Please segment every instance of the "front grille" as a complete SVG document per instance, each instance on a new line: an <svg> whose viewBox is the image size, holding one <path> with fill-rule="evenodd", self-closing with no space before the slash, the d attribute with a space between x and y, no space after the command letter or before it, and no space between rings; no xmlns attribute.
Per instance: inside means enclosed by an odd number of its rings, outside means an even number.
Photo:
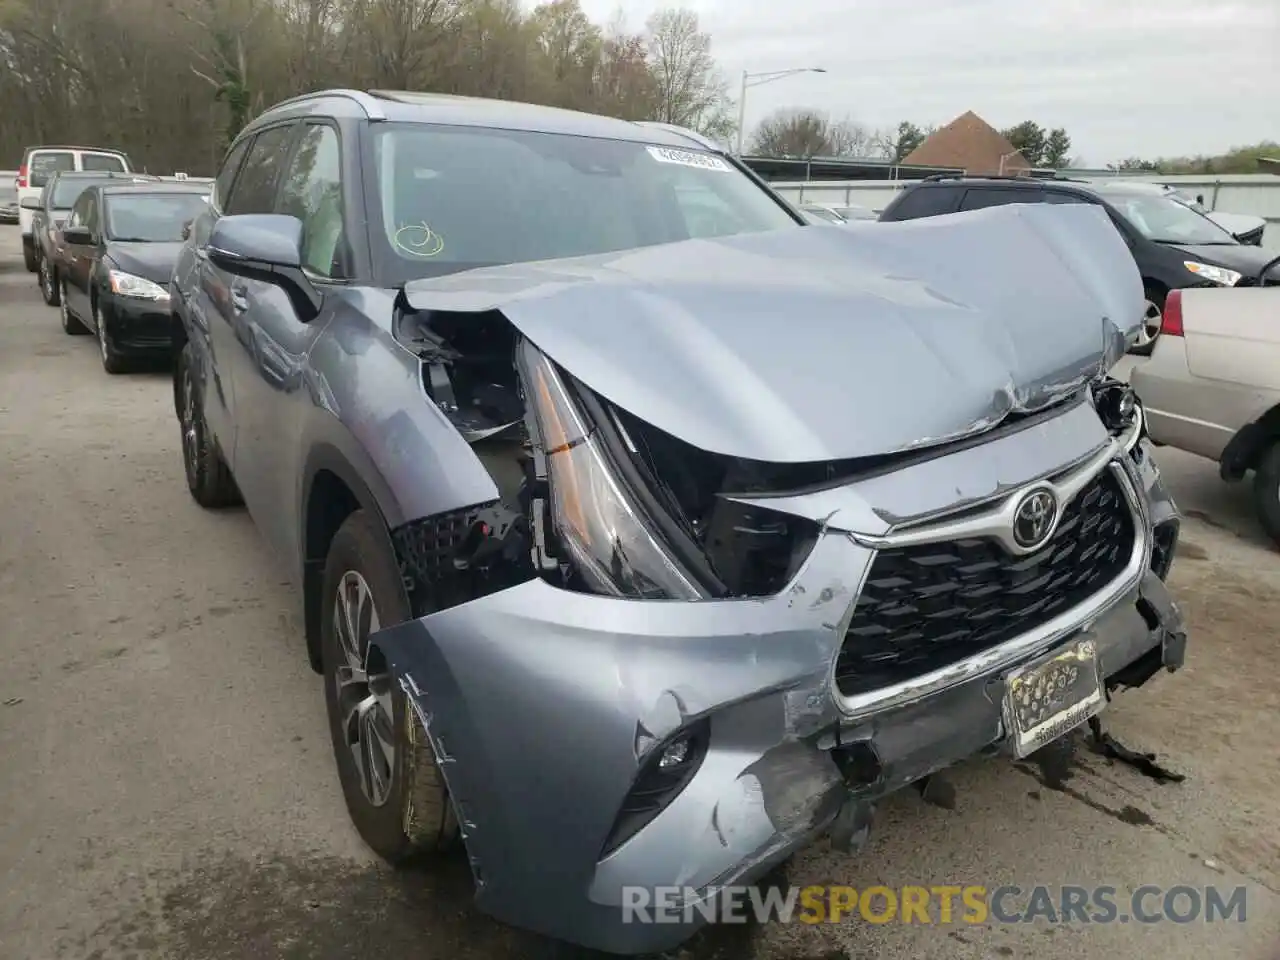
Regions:
<svg viewBox="0 0 1280 960"><path fill-rule="evenodd" d="M1034 629L1104 588L1122 572L1133 552L1135 529L1125 495L1111 469L1104 470L1066 507L1058 529L1044 548L1027 556L1012 556L997 542L987 539L968 539L882 550L876 555L860 596L836 664L835 682L843 695L854 695L910 679L957 662Z"/></svg>

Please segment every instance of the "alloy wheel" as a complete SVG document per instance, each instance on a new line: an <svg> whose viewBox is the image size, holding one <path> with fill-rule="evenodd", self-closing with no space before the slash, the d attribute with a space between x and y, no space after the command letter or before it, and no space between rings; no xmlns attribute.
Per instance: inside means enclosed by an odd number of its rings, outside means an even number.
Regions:
<svg viewBox="0 0 1280 960"><path fill-rule="evenodd" d="M101 354L104 365L110 364L110 351L104 324L96 303L91 306L92 319L94 323Z"/></svg>
<svg viewBox="0 0 1280 960"><path fill-rule="evenodd" d="M54 286L52 272L49 268L47 257L41 257L39 265L39 271L40 281L43 293L47 302L53 301L54 293Z"/></svg>
<svg viewBox="0 0 1280 960"><path fill-rule="evenodd" d="M357 571L347 571L340 580L334 602L334 630L342 660L334 672L335 696L345 741L350 749L362 791L372 807L380 807L386 803L390 795L396 756L391 676L388 672L370 673L368 669L368 640L381 626L369 585Z"/></svg>
<svg viewBox="0 0 1280 960"><path fill-rule="evenodd" d="M190 369L184 363L182 373L181 385L182 397L181 422L183 454L184 464L189 482L194 486L198 462L199 440L194 381Z"/></svg>
<svg viewBox="0 0 1280 960"><path fill-rule="evenodd" d="M61 316L61 320L64 330L70 331L73 327L73 321L67 305L66 286L63 282L62 287L59 307Z"/></svg>
<svg viewBox="0 0 1280 960"><path fill-rule="evenodd" d="M1135 343L1136 346L1144 347L1154 343L1160 334L1162 323L1162 312L1160 306L1147 299L1142 324Z"/></svg>

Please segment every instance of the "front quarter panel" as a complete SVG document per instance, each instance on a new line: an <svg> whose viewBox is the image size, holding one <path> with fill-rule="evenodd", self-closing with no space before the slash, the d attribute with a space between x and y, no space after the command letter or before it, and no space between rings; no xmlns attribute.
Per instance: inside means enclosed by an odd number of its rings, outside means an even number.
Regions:
<svg viewBox="0 0 1280 960"><path fill-rule="evenodd" d="M317 465L333 455L346 462L373 496L389 528L440 513L497 499L497 487L469 446L427 395L422 385L419 359L396 341L389 330L395 301L392 292L369 288L354 288L334 293L345 301L310 353L308 376L313 412L303 427L303 450L324 452L311 460ZM300 473L299 508L306 510L306 492L315 469Z"/></svg>

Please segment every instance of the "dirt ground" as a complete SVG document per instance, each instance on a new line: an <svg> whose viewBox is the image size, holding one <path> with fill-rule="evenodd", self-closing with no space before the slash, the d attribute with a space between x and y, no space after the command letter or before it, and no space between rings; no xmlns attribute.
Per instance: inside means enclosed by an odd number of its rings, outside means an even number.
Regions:
<svg viewBox="0 0 1280 960"><path fill-rule="evenodd" d="M376 863L349 825L332 765L319 682L305 662L297 599L243 511L212 515L196 507L184 489L169 381L163 372L107 377L90 338L68 338L16 258L16 229L4 226L0 237L0 736L0 956L8 960L71 958L289 958L410 957L431 960L580 957L582 953L500 927L471 909L466 865L457 862L440 876L390 872ZM1274 678L1280 610L1280 553L1261 539L1244 488L1220 484L1212 464L1163 450L1158 457L1188 518L1171 582L1191 624L1187 669L1117 699L1105 716L1116 738L1188 776L1184 783L1159 784L1122 765L1083 755L1067 781L1047 783L1006 761L973 762L955 772L955 809L926 805L914 794L894 798L876 824L873 844L857 858L833 853L821 842L785 868L789 883L1048 885L1247 885L1245 923L930 926L878 925L728 927L703 934L678 953L689 960L820 960L1033 957L1043 960L1158 956L1165 960L1201 960L1204 956L1280 960L1280 686Z"/></svg>

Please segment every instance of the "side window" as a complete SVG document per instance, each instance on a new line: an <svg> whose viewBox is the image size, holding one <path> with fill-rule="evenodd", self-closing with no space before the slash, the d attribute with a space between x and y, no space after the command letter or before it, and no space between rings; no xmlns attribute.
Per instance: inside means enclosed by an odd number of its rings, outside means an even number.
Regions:
<svg viewBox="0 0 1280 960"><path fill-rule="evenodd" d="M290 137L294 129L293 123L265 130L255 138L224 210L228 214L272 213L275 205L275 192L279 173L285 162Z"/></svg>
<svg viewBox="0 0 1280 960"><path fill-rule="evenodd" d="M248 137L235 144L224 160L223 166L217 176L211 197L210 204L213 209L220 212L224 207L229 196L234 179L252 139Z"/></svg>
<svg viewBox="0 0 1280 960"><path fill-rule="evenodd" d="M89 153L81 153L81 169L85 171L102 171L123 172L127 169L123 158L113 154Z"/></svg>
<svg viewBox="0 0 1280 960"><path fill-rule="evenodd" d="M321 277L341 277L344 273L342 259L343 224L340 139L335 129L327 124L308 124L299 139L281 185L279 212L296 217L303 222L302 263L305 268Z"/></svg>
<svg viewBox="0 0 1280 960"><path fill-rule="evenodd" d="M81 194L73 206L65 224L66 227L85 226L88 201L89 196L87 192Z"/></svg>
<svg viewBox="0 0 1280 960"><path fill-rule="evenodd" d="M1044 197L1045 201L1052 204L1084 204L1090 201L1076 195L1052 191L1046 191Z"/></svg>
<svg viewBox="0 0 1280 960"><path fill-rule="evenodd" d="M84 224L95 236L100 232L99 215L100 206L98 202L96 191L88 190L83 195L86 202L83 220Z"/></svg>
<svg viewBox="0 0 1280 960"><path fill-rule="evenodd" d="M954 187L932 186L923 186L907 191L889 213L887 220L908 220L951 213L956 211L958 192Z"/></svg>
<svg viewBox="0 0 1280 960"><path fill-rule="evenodd" d="M966 192L960 207L961 210L971 210L1016 203L1034 203L1043 201L1043 192L1038 188L1023 188L993 187L992 188L970 189Z"/></svg>

